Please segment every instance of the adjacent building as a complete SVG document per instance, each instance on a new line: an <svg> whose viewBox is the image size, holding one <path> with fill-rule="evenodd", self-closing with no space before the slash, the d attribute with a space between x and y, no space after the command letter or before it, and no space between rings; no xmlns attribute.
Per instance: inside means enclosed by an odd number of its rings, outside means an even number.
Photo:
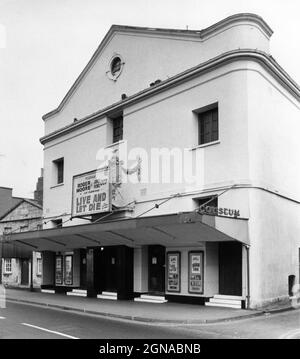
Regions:
<svg viewBox="0 0 300 359"><path fill-rule="evenodd" d="M113 25L82 72L57 108L43 116L46 134L40 139L44 147L44 194L43 215L47 223L42 231L13 234L12 239L35 247L43 256L42 287L54 291L112 299L133 299L141 301L174 301L213 305L254 308L276 301L288 301L293 283L299 283L300 245L300 164L298 158L300 148L299 87L271 56L269 47L272 30L262 18L253 14L236 14L202 30L180 30Z"/></svg>
<svg viewBox="0 0 300 359"><path fill-rule="evenodd" d="M33 251L35 248L29 245L25 246L17 241L13 241L11 236L15 233L40 230L43 228L42 197L42 189L40 185L43 179L39 178L35 195L39 200L26 198L14 197L11 188L0 187L0 202L2 206L0 217L0 250L1 268L0 273L1 283L9 287L34 288L40 288L42 281L42 257L40 252Z"/></svg>

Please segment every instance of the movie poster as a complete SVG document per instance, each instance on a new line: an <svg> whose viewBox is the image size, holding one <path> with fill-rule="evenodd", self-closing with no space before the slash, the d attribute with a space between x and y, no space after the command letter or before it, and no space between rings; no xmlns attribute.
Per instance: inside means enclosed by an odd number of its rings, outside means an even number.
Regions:
<svg viewBox="0 0 300 359"><path fill-rule="evenodd" d="M62 256L56 256L55 269L55 281L56 285L62 285L63 283L63 263Z"/></svg>
<svg viewBox="0 0 300 359"><path fill-rule="evenodd" d="M203 270L204 266L203 259L203 252L190 252L189 255L189 292L192 293L203 294L204 289L203 286Z"/></svg>
<svg viewBox="0 0 300 359"><path fill-rule="evenodd" d="M170 292L180 292L180 253L178 252L170 252L167 254L168 262L167 283L167 290Z"/></svg>
<svg viewBox="0 0 300 359"><path fill-rule="evenodd" d="M72 264L73 257L72 255L68 255L66 256L65 257L65 285L72 285L73 283L73 262Z"/></svg>

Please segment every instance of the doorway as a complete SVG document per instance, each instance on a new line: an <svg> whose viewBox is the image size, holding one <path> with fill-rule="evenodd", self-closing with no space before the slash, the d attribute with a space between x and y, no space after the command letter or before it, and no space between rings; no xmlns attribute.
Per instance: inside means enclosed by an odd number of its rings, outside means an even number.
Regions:
<svg viewBox="0 0 300 359"><path fill-rule="evenodd" d="M82 289L86 289L87 279L87 275L86 258L86 249L80 249L80 288Z"/></svg>
<svg viewBox="0 0 300 359"><path fill-rule="evenodd" d="M27 259L22 259L20 260L21 264L21 285L28 285L29 283L29 260Z"/></svg>
<svg viewBox="0 0 300 359"><path fill-rule="evenodd" d="M235 242L220 242L219 245L219 294L227 295L242 296L242 244Z"/></svg>
<svg viewBox="0 0 300 359"><path fill-rule="evenodd" d="M165 292L165 247L158 245L150 245L148 248L148 291L157 294L161 294Z"/></svg>
<svg viewBox="0 0 300 359"><path fill-rule="evenodd" d="M104 290L106 291L117 292L118 288L118 259L117 246L112 246L110 247L105 247L104 252L103 250L104 258Z"/></svg>

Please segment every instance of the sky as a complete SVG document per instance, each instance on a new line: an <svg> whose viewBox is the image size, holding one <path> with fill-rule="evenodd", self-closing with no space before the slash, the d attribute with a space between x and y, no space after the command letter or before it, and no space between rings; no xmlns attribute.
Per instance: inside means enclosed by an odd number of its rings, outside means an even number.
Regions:
<svg viewBox="0 0 300 359"><path fill-rule="evenodd" d="M40 170L43 166L43 149L39 141L44 131L42 115L57 107L60 102L88 61L112 24L173 28L180 29L201 30L226 17L236 13L251 12L262 16L274 32L271 41L271 54L296 82L300 85L300 43L299 39L300 29L300 0L294 0L138 0L0 0L0 186L11 187L15 196L32 197Z"/></svg>

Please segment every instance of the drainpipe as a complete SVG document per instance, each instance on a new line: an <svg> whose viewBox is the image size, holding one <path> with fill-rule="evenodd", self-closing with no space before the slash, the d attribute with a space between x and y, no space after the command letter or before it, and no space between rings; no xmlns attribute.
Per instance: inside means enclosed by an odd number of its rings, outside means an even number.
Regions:
<svg viewBox="0 0 300 359"><path fill-rule="evenodd" d="M30 291L33 292L33 250L31 253L31 259L30 274Z"/></svg>
<svg viewBox="0 0 300 359"><path fill-rule="evenodd" d="M246 248L247 264L247 293L246 298L247 302L246 307L248 310L250 307L250 277L249 256L249 246L247 245L244 247Z"/></svg>

